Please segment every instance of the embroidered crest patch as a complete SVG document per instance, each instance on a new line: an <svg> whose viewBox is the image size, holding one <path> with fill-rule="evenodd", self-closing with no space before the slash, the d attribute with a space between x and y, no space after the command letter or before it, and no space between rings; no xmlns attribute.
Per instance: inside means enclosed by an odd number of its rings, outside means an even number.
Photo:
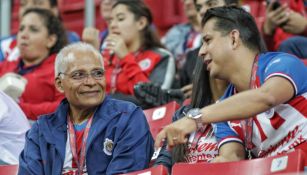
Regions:
<svg viewBox="0 0 307 175"><path fill-rule="evenodd" d="M104 145L103 150L105 154L110 156L111 154L112 156L113 146L114 145L113 141L107 138L106 138L104 142Z"/></svg>
<svg viewBox="0 0 307 175"><path fill-rule="evenodd" d="M151 60L148 58L147 58L143 60L138 63L138 64L140 67L142 71L147 70L149 67L150 69L151 64Z"/></svg>

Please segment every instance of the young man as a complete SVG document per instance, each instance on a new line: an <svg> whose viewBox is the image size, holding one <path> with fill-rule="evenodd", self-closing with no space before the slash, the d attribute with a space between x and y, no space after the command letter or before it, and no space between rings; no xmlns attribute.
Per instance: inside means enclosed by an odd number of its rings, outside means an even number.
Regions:
<svg viewBox="0 0 307 175"><path fill-rule="evenodd" d="M201 109L194 109L188 112L186 117L164 128L159 134L156 139L156 147L160 146L162 140L167 139L169 146L186 142L186 135L198 129L202 129L206 123L210 123L240 119L244 119L236 125L230 125L226 122L216 124L215 129L216 136L220 142L219 145L219 156L214 161L225 161L234 160L239 155L245 154L240 147L244 140L246 149L257 157L262 157L274 155L292 150L292 149L301 148L306 152L307 122L306 118L307 114L307 81L306 77L307 73L307 69L303 63L297 58L289 54L276 52L260 53L262 49L260 34L251 15L242 9L234 7L219 7L208 10L202 20L203 30L202 28L203 44L199 53L201 57L207 65L211 77L227 80L231 83L220 102Z"/></svg>

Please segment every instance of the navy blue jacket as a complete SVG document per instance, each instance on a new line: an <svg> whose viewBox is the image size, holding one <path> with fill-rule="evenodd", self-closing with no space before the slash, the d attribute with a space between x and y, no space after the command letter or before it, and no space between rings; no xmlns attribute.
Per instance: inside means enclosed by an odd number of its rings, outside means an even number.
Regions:
<svg viewBox="0 0 307 175"><path fill-rule="evenodd" d="M150 132L149 127L144 114L140 108L131 103L112 99L107 97L99 107L94 115L93 122L89 132L86 147L86 164L87 170L89 175L102 174L119 174L143 169L148 167L153 151L153 139ZM20 156L19 165L19 174L56 175L61 174L65 157L65 151L67 136L67 121L68 103L65 99L60 105L55 113L50 114L40 117L38 120L27 133L25 147ZM113 149L111 155L107 155L104 151L104 143L106 138L113 141Z"/></svg>

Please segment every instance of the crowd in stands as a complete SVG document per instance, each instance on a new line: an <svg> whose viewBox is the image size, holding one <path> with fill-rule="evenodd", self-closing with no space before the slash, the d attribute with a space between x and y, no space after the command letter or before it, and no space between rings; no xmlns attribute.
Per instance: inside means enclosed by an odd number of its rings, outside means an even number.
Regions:
<svg viewBox="0 0 307 175"><path fill-rule="evenodd" d="M154 16L145 0L99 0L100 14L107 26L104 30L93 27L84 27L80 38L76 32L65 29L59 6L59 0L21 0L18 14L19 26L17 34L0 38L0 146L0 165L18 165L18 174L122 174L145 169L151 166L164 165L171 174L174 163L208 163L236 161L273 156L300 149L307 154L307 62L307 0L276 0L258 1L266 8L260 25L248 8L240 5L249 3L236 0L180 0L187 20L171 27L162 37L154 21ZM144 110L159 106L174 100L182 106L173 114L172 123L161 127L161 131L156 138L152 138Z"/></svg>

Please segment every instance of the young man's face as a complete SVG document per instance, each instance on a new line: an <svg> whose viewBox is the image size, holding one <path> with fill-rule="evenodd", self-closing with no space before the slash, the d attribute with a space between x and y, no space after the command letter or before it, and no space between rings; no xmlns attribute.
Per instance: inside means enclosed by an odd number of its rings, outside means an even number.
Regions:
<svg viewBox="0 0 307 175"><path fill-rule="evenodd" d="M216 30L215 25L216 19L209 19L203 27L202 30L202 38L203 42L199 52L199 57L204 60L204 63L207 64L207 69L210 73L210 77L224 79L227 71L229 61L231 61L230 54L232 52L230 52L233 48L231 37L228 36L230 35L222 35L221 31Z"/></svg>

